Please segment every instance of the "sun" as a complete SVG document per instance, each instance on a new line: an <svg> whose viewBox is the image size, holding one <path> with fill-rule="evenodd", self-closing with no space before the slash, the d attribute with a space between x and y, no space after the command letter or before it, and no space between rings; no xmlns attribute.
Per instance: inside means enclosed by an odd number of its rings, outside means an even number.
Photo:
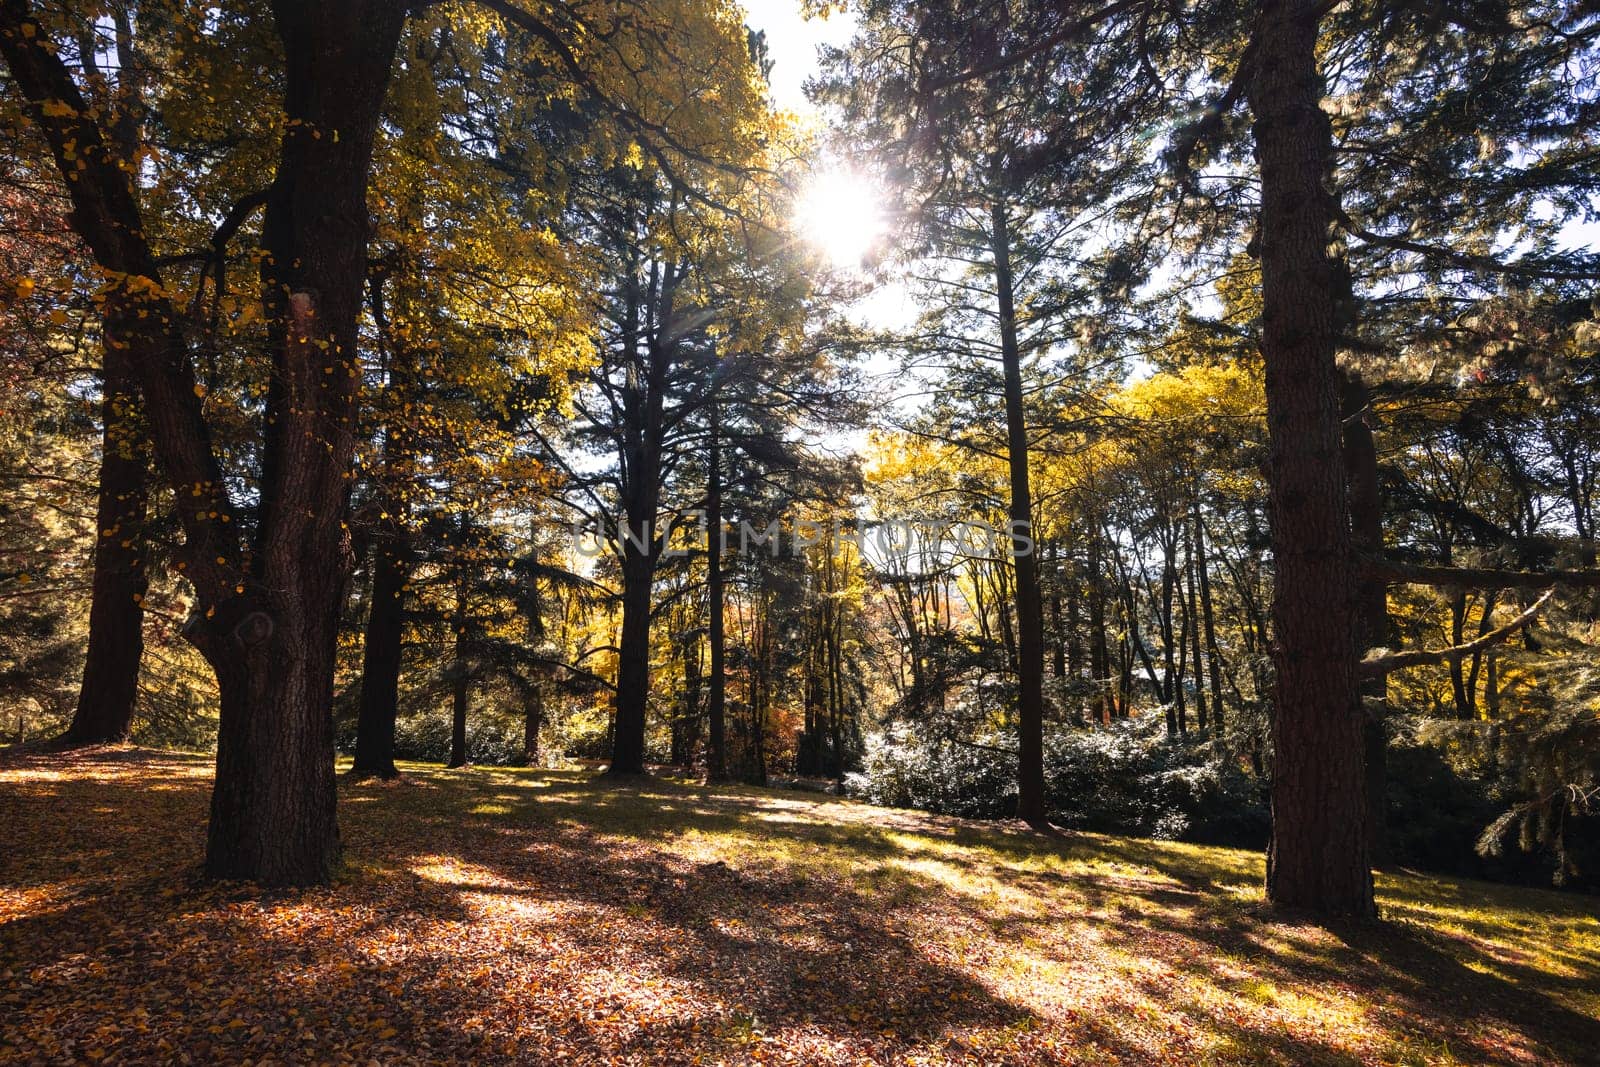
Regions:
<svg viewBox="0 0 1600 1067"><path fill-rule="evenodd" d="M816 173L805 185L796 204L795 219L799 233L839 270L859 269L885 233L886 227L879 190L871 178L846 168L835 168Z"/></svg>

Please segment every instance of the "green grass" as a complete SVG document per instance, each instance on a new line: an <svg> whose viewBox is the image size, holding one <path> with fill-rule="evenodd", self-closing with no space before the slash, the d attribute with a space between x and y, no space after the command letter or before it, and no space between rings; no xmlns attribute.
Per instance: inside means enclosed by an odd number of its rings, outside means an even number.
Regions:
<svg viewBox="0 0 1600 1067"><path fill-rule="evenodd" d="M1047 839L1018 828L888 810L823 796L660 780L615 787L574 772L409 766L400 782L340 783L346 866L335 887L279 896L197 883L210 766L201 757L105 752L70 758L12 757L0 769L0 1059L338 1061L605 1062L1375 1064L1585 1063L1600 1060L1600 927L1595 899L1440 878L1379 876L1382 924L1328 929L1275 916L1263 906L1258 853L1079 834Z"/></svg>

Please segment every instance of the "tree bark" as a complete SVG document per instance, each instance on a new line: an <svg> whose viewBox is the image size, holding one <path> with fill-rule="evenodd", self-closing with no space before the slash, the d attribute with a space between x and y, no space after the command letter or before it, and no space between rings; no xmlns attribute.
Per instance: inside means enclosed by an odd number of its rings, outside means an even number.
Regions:
<svg viewBox="0 0 1600 1067"><path fill-rule="evenodd" d="M723 529L719 412L714 402L710 414L711 421L708 456L707 529L707 576L709 605L708 636L709 650L707 711L709 728L707 755L707 776L710 781L724 781L727 777L725 723L726 703L724 575L722 565Z"/></svg>
<svg viewBox="0 0 1600 1067"><path fill-rule="evenodd" d="M1116 712L1112 666L1106 631L1107 624L1103 586L1104 579L1100 548L1100 533L1097 522L1089 533L1089 585L1090 667L1099 690L1097 698L1098 716L1103 725L1109 726Z"/></svg>
<svg viewBox="0 0 1600 1067"><path fill-rule="evenodd" d="M212 877L282 885L327 882L338 858L331 707L338 615L350 562L344 519L357 403L357 320L365 274L366 188L375 131L407 7L379 0L278 0L272 7L285 58L285 134L263 226L262 294L273 324L258 520L247 546L219 461L177 310L165 294L128 173L26 0L0 0L0 50L54 156L73 205L73 222L100 267L126 280L106 294L108 306L128 313L135 368L151 438L164 480L176 495L184 542L177 565L194 586L199 609L184 632L217 673L221 707L205 870Z"/></svg>
<svg viewBox="0 0 1600 1067"><path fill-rule="evenodd" d="M405 532L398 521L384 521L374 548L374 570L371 600L365 633L355 749L352 775L394 778L399 774L394 762L394 743L403 642L404 620L403 599L408 570L406 559Z"/></svg>
<svg viewBox="0 0 1600 1067"><path fill-rule="evenodd" d="M1015 581L1017 675L1019 680L1019 784L1017 818L1036 826L1045 823L1043 755L1043 620L1037 561L1037 546L1033 540L1032 509L1028 460L1028 443L1021 379L1021 359L1016 328L1008 219L1004 204L998 198L991 204L991 238L999 314L1007 427L1012 553Z"/></svg>
<svg viewBox="0 0 1600 1067"><path fill-rule="evenodd" d="M1214 733L1221 737L1225 724L1225 715L1222 694L1222 668L1221 657L1216 638L1214 609L1209 574L1209 562L1205 545L1205 534L1198 492L1193 501L1192 521L1194 526L1194 539L1199 581L1200 599L1208 661L1211 696L1211 722Z"/></svg>
<svg viewBox="0 0 1600 1067"><path fill-rule="evenodd" d="M622 619L619 646L613 748L609 772L618 775L642 774L644 770L646 714L649 682L651 593L655 561L648 550L641 552L628 546L623 559Z"/></svg>
<svg viewBox="0 0 1600 1067"><path fill-rule="evenodd" d="M287 128L263 223L262 292L274 321L273 370L267 400L260 515L246 583L238 597L253 610L233 624L237 610L216 614L223 627L200 625L201 648L216 669L223 694L206 864L212 877L291 885L327 882L338 859L331 707L339 615L350 563L345 523L359 379L357 327L366 275L366 193L373 141L406 9L380 0L316 3L276 0L274 14L285 55Z"/></svg>
<svg viewBox="0 0 1600 1067"><path fill-rule="evenodd" d="M1321 0L1277 0L1263 4L1256 29L1257 63L1248 91L1261 183L1261 210L1258 234L1263 295L1263 339L1268 417L1271 531L1277 580L1273 606L1276 683L1273 720L1272 835L1267 864L1267 896L1274 903L1329 917L1375 915L1368 851L1362 717L1358 679L1355 571L1341 454L1341 420L1335 352L1341 317L1330 245L1334 212L1327 183L1332 169L1331 126L1320 105L1324 91L1317 55Z"/></svg>
<svg viewBox="0 0 1600 1067"><path fill-rule="evenodd" d="M134 381L118 316L108 314L104 320L104 357L102 410L102 455L100 467L88 643L83 676L73 721L61 740L67 746L118 743L128 739L136 704L143 647L143 600L149 587L145 553L149 454Z"/></svg>
<svg viewBox="0 0 1600 1067"><path fill-rule="evenodd" d="M1187 565L1185 569L1184 623L1190 646L1195 692L1196 726L1201 733L1205 733L1210 727L1208 706L1206 696L1206 677L1202 661L1202 646L1199 621L1199 608L1195 572L1198 566L1192 533L1186 522L1185 526Z"/></svg>
<svg viewBox="0 0 1600 1067"><path fill-rule="evenodd" d="M148 589L146 529L151 456L140 405L134 359L150 357L150 352L136 350L142 335L123 304L107 302L102 317L102 438L89 630L84 670L73 720L60 742L69 745L120 743L128 738L136 706L143 645L143 601ZM141 145L143 75L126 6L114 10L119 118L110 135L122 160L135 160ZM94 46L79 45L85 73L102 80ZM137 206L137 183L128 183Z"/></svg>

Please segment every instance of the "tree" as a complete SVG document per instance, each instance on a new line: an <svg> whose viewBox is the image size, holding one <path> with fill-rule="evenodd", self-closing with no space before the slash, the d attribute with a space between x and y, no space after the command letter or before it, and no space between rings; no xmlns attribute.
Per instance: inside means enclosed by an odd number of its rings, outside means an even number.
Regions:
<svg viewBox="0 0 1600 1067"><path fill-rule="evenodd" d="M1341 409L1334 355L1341 326L1337 264L1328 253L1335 206L1327 184L1333 163L1330 125L1321 108L1322 88L1316 53L1322 5L1298 0L1265 3L1257 29L1255 66L1246 93L1254 118L1255 151L1261 175L1260 248L1272 531L1276 584L1273 602L1275 685L1273 733L1273 836L1268 855L1267 894L1275 903L1324 915L1375 915L1368 849L1352 546L1341 456Z"/></svg>
<svg viewBox="0 0 1600 1067"><path fill-rule="evenodd" d="M1145 94L1117 92L1130 83L1135 56L1113 31L1089 44L1047 28L1041 12L1014 12L955 1L931 6L886 2L867 5L857 41L827 58L832 77L821 94L844 107L855 152L865 147L879 156L883 171L903 184L918 253L931 256L956 317L987 319L982 338L934 328L929 346L936 355L985 348L984 357L998 363L1004 420L1015 611L1019 772L1018 818L1043 825L1044 619L1029 461L1030 437L1024 393L1024 360L1061 345L1063 324L1090 311L1077 269L1086 257L1079 247L1086 214L1099 208L1116 174L1131 163L1130 131L1140 119ZM1020 316L1018 270L1031 281L1027 314ZM992 311L971 306L977 294L993 298Z"/></svg>
<svg viewBox="0 0 1600 1067"><path fill-rule="evenodd" d="M183 503L184 569L201 605L186 635L216 671L223 706L206 860L207 874L279 885L326 881L338 856L332 761L331 702L334 632L343 585L346 536L342 519L355 409L357 321L365 272L365 191L372 140L406 10L384 4L277 5L274 22L284 51L286 133L263 224L262 298L271 319L272 384L267 397L259 512L248 536L211 444L213 435L176 309L166 295L124 161L72 78L42 23L26 0L8 0L0 10L0 50L50 147L74 203L74 224L107 278L106 311L130 323L121 339L137 372L150 432L166 484Z"/></svg>

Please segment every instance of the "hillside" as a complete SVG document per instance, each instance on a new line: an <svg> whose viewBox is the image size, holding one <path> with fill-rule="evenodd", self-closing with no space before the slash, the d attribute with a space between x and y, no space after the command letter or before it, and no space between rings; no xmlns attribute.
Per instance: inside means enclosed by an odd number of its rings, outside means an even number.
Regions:
<svg viewBox="0 0 1600 1067"><path fill-rule="evenodd" d="M418 1062L471 1057L481 1062L1106 1063L1592 1063L1600 1037L1600 901L1433 877L1379 876L1382 926L1330 930L1283 921L1263 911L1259 854L1077 834L1048 839L1010 828L881 809L817 795L653 781L618 789L573 772L409 766L400 782L340 784L346 867L334 888L273 896L197 883L211 770L208 758L134 750L92 750L75 757L0 756L0 1060L11 1062Z"/></svg>

